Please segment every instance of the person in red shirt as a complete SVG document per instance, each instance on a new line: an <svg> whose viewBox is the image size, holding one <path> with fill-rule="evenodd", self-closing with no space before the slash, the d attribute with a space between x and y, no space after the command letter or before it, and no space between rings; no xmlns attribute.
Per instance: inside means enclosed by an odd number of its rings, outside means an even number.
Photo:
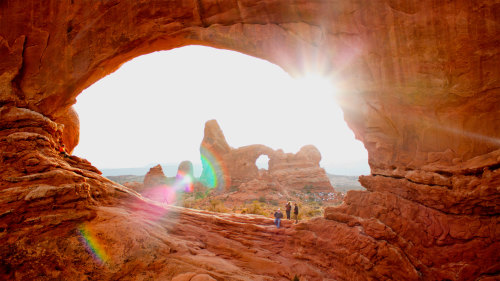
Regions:
<svg viewBox="0 0 500 281"><path fill-rule="evenodd" d="M285 208L286 212L287 220L290 220L291 216L290 218L291 210L291 202L289 201L286 206L286 210Z"/></svg>

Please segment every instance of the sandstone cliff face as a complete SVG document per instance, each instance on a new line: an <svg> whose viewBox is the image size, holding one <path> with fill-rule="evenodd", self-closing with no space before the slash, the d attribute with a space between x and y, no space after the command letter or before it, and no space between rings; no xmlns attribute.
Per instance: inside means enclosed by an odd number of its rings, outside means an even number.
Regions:
<svg viewBox="0 0 500 281"><path fill-rule="evenodd" d="M500 100L499 3L490 0L458 1L284 1L54 1L50 2L0 0L0 239L0 274L3 279L95 279L145 279L138 270L156 279L171 278L183 273L208 274L219 281L233 275L235 280L257 280L289 278L288 270L299 271L310 280L346 279L467 280L498 278L500 179ZM340 82L342 90L338 97L349 125L368 150L372 174L361 179L367 192L349 192L343 206L326 210L325 219L299 225L284 247L266 231L261 258L251 263L248 256L220 246L222 237L237 244L256 237L263 231L251 231L244 241L223 230L233 225L261 229L249 218L239 221L213 220L188 210L178 210L180 222L211 223L215 224L213 234L184 240L166 233L149 214L161 212L132 191L107 181L86 161L75 156L65 157L55 150L64 137L69 149L77 138L61 127L77 127L75 120L68 123L62 121L80 91L137 55L198 43L233 50L269 60L297 76L312 69ZM82 247L78 237L93 232L108 250L110 266L99 266ZM209 250L195 258L182 256L191 251L182 249ZM195 227L179 223L186 238ZM216 260L222 269L202 267ZM175 255L179 262L173 264L162 256ZM286 265L293 257L297 258L291 268ZM209 254L223 250L224 255Z"/></svg>

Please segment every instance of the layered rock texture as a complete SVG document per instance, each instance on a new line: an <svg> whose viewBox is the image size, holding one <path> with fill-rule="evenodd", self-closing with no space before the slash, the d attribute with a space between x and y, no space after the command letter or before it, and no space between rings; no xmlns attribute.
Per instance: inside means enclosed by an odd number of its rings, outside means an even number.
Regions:
<svg viewBox="0 0 500 281"><path fill-rule="evenodd" d="M217 280L288 280L296 273L310 280L423 280L494 280L499 278L500 148L500 103L499 2L490 0L466 1L413 0L339 1L119 1L21 1L5 0L0 2L0 262L0 279L35 280L124 280L213 278ZM302 223L283 232L267 230L269 220L250 217L223 217L181 209L166 212L178 217L178 224L168 226L174 219L162 215L167 209L155 205L131 190L106 180L88 161L59 153L58 148L63 142L70 152L77 142L78 122L70 108L82 90L136 56L192 44L198 44L240 51L276 63L294 76L314 70L338 82L341 88L337 98L344 111L346 121L368 150L371 175L360 178L367 191L349 192L342 206L325 210L325 218ZM101 246L101 251L83 245Z"/></svg>

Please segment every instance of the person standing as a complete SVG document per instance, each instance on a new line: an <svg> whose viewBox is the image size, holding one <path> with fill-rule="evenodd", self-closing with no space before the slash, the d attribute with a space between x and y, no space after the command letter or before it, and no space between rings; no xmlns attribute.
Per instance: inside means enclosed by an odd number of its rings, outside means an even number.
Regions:
<svg viewBox="0 0 500 281"><path fill-rule="evenodd" d="M274 214L275 219L275 223L278 229L279 227L280 229L280 222L282 217L283 219L283 214L281 212L279 207L276 212Z"/></svg>
<svg viewBox="0 0 500 281"><path fill-rule="evenodd" d="M294 214L296 221L297 224L298 222L298 217L299 209L297 204L295 201L294 206Z"/></svg>
<svg viewBox="0 0 500 281"><path fill-rule="evenodd" d="M291 211L291 207L292 209L291 202L289 201L286 206L286 212L287 220L290 220L291 216L290 217Z"/></svg>

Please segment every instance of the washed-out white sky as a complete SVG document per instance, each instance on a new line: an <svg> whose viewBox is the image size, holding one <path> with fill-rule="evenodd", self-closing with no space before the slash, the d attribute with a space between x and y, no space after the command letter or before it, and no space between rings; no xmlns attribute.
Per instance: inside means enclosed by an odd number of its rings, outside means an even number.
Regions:
<svg viewBox="0 0 500 281"><path fill-rule="evenodd" d="M80 142L73 153L90 161L100 169L140 167L160 163L177 163L187 159L196 164L200 164L199 146L203 138L204 125L207 120L216 118L230 146L234 148L254 144L263 144L274 149L280 148L287 152L296 153L303 145L314 144L322 154L321 164L331 173L350 174L368 173L367 153L361 142L354 139L354 135L344 122L342 111L335 102L334 95L338 90L331 83L312 73L301 78L294 79L279 67L269 62L236 52L199 46L189 46L162 52L157 52L135 58L88 88L78 96L75 108L80 118Z"/></svg>

